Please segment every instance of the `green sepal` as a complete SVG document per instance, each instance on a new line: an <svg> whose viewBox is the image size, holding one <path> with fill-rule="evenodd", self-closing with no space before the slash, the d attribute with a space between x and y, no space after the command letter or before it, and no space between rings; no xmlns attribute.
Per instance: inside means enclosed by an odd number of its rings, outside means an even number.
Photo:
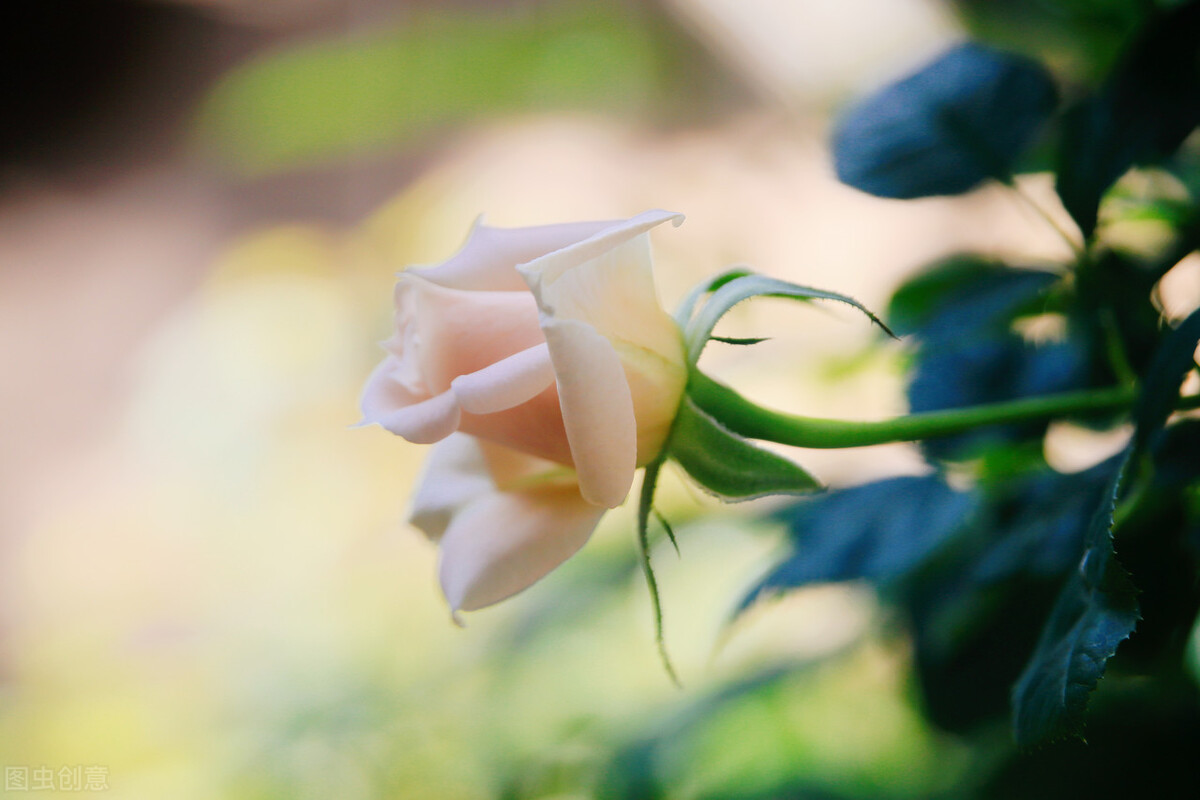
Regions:
<svg viewBox="0 0 1200 800"><path fill-rule="evenodd" d="M719 320L736 305L751 298L762 296L806 301L815 299L836 301L850 305L866 315L889 335L894 337L892 331L874 314L859 302L845 295L804 286L756 274L738 268L727 272L693 290L676 314L676 319L683 328L689 363L696 364L704 347L712 338L712 332ZM712 295L695 311L696 305L709 291Z"/></svg>
<svg viewBox="0 0 1200 800"><path fill-rule="evenodd" d="M816 479L794 462L761 448L732 432L698 407L689 397L685 397L676 418L667 455L679 463L694 481L722 499L733 501L746 500L772 494L789 494L813 492L822 488Z"/></svg>
<svg viewBox="0 0 1200 800"><path fill-rule="evenodd" d="M639 555L653 611L656 644L662 665L670 681L678 688L683 687L671 660L665 644L662 607L660 594L650 558L649 529L649 520L654 510L653 502L659 473L665 458L662 454L646 466L639 498L637 517L637 535ZM672 530L667 526L669 536L678 554L678 547Z"/></svg>
<svg viewBox="0 0 1200 800"><path fill-rule="evenodd" d="M674 318L681 328L686 327L694 314L697 306L709 294L713 293L726 284L742 277L753 275L752 270L742 266L729 268L721 273L706 280L695 286L683 300L675 311Z"/></svg>
<svg viewBox="0 0 1200 800"><path fill-rule="evenodd" d="M769 340L769 337L727 337L714 335L709 337L710 341L714 341L726 344L742 346L749 346L761 343Z"/></svg>

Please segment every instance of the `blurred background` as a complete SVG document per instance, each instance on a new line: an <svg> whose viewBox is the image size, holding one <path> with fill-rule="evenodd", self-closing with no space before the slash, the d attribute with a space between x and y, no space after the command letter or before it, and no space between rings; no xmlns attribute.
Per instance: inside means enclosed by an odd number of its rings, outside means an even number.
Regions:
<svg viewBox="0 0 1200 800"><path fill-rule="evenodd" d="M668 641L686 688L673 689L656 658L648 597L637 566L631 509L608 514L592 543L565 567L521 596L453 627L436 585L434 549L402 520L424 449L357 422L357 395L391 326L390 290L397 270L452 255L479 213L499 227L623 217L657 206L687 214L685 226L654 233L660 299L669 309L695 281L732 264L852 295L878 309L908 272L935 257L970 248L1036 263L1070 254L1050 227L1000 189L901 204L871 198L836 184L825 143L832 113L979 29L1051 56L1056 69L1084 80L1097 74L1130 24L1116 1L1082 44L1020 14L1042 5L1068 13L1080 3L953 3L936 0L182 0L158 2L40 0L0 10L0 376L0 756L6 791L68 796L102 789L119 798L558 798L667 796L680 798L924 797L953 785L970 761L962 744L922 723L908 670L908 643L868 589L852 585L809 588L728 623L734 605L779 554L779 531L667 478L662 500L682 551L655 549ZM713 346L705 366L759 400L805 413L868 418L903 412L903 344L887 346L852 312L761 303L731 314L729 330L775 338L737 356ZM927 469L907 446L797 455L828 484L840 486ZM1057 213L1048 182L1032 177L1025 188Z"/></svg>

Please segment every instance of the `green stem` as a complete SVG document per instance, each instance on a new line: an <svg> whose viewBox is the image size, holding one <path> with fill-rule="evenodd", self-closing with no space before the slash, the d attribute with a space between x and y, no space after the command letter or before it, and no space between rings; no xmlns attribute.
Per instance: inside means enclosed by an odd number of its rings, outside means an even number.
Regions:
<svg viewBox="0 0 1200 800"><path fill-rule="evenodd" d="M982 426L1046 420L1063 416L1123 411L1131 408L1137 396L1137 388L1126 386L1052 394L951 410L917 413L882 421L850 421L807 417L763 408L697 370L692 370L687 391L696 404L732 431L746 437L801 447L820 449L844 448L929 439L962 433ZM1181 398L1176 410L1200 408L1200 394Z"/></svg>

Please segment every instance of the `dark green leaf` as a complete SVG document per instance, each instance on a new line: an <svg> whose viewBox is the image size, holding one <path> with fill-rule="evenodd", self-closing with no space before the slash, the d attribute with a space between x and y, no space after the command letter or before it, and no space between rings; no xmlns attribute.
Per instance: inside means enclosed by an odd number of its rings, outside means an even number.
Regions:
<svg viewBox="0 0 1200 800"><path fill-rule="evenodd" d="M1068 113L1065 120L1057 187L1064 204L1086 236L1090 236L1096 225L1099 203L1106 190L1131 166L1160 160L1174 152L1200 121L1200 3L1191 2L1164 14L1149 25L1128 51L1099 93L1082 101Z"/></svg>
<svg viewBox="0 0 1200 800"><path fill-rule="evenodd" d="M1182 678L1170 681L1138 679L1118 682L1114 675L1105 681L1095 694L1088 710L1086 742L1070 741L1051 747L1013 751L992 767L995 771L971 792L947 797L969 797L973 800L1041 800L1145 798L1181 800L1200 797L1200 771L1197 767L1196 746L1200 739L1200 712L1194 683Z"/></svg>
<svg viewBox="0 0 1200 800"><path fill-rule="evenodd" d="M1200 308L1164 337L1142 381L1142 390L1134 410L1134 419L1137 429L1135 444L1138 449L1152 446L1179 399L1180 386L1185 376L1195 365L1194 354L1200 339Z"/></svg>
<svg viewBox="0 0 1200 800"><path fill-rule="evenodd" d="M1149 269L1118 252L1110 250L1099 254L1076 272L1076 303L1071 315L1071 324L1088 343L1090 359L1089 378L1093 385L1109 385L1128 376L1114 370L1114 346L1119 344L1119 360L1127 363L1129 372L1140 375L1146 371L1162 336L1161 314L1151 301L1151 290L1161 275L1155 270Z"/></svg>
<svg viewBox="0 0 1200 800"><path fill-rule="evenodd" d="M762 595L814 583L866 579L879 583L899 579L917 567L967 520L975 503L971 495L951 489L938 474L921 477L898 477L838 491L800 502L784 513L794 544L794 553L775 568L748 594L739 607L744 609Z"/></svg>
<svg viewBox="0 0 1200 800"><path fill-rule="evenodd" d="M696 482L718 496L730 500L743 500L772 494L810 492L820 488L819 482L794 462L759 447L729 431L695 405L690 398L685 398L678 413L668 447L668 455L679 463Z"/></svg>
<svg viewBox="0 0 1200 800"><path fill-rule="evenodd" d="M985 537L985 548L965 571L972 581L982 584L997 583L1019 573L1058 580L1077 564L1096 508L1102 504L1112 478L1123 462L1124 456L1118 455L1082 472L1065 475L1046 469L1010 482L1000 482L986 487L989 520Z"/></svg>
<svg viewBox="0 0 1200 800"><path fill-rule="evenodd" d="M1088 524L1118 464L1113 460L1080 473L1064 475L1044 467L1019 477L986 481L976 487L976 509L971 523L906 583L900 599L910 614L915 646L915 673L921 687L924 710L932 722L948 730L965 733L1009 713L1012 686L1024 668L1065 577L1079 561Z"/></svg>
<svg viewBox="0 0 1200 800"><path fill-rule="evenodd" d="M1155 473L1155 480L1163 489L1178 490L1191 485L1200 479L1200 419L1189 418L1171 426L1165 430L1164 435L1156 442L1154 455Z"/></svg>
<svg viewBox="0 0 1200 800"><path fill-rule="evenodd" d="M1176 673L1185 663L1191 633L1200 610L1200 538L1200 515L1188 507L1189 486L1200 490L1200 420L1185 419L1162 430L1148 458L1139 460L1142 473L1122 508L1119 527L1114 532L1122 563L1134 578L1139 590L1138 600L1143 617L1135 636L1122 646L1120 658L1123 670L1162 676Z"/></svg>
<svg viewBox="0 0 1200 800"><path fill-rule="evenodd" d="M981 584L945 575L927 578L929 585L918 588L918 596L908 603L913 640L914 676L920 692L920 705L927 719L937 727L959 734L968 734L985 725L998 723L1009 715L1012 687L1034 649L1040 627L1054 601L1056 587L1046 580L1019 573L999 583Z"/></svg>
<svg viewBox="0 0 1200 800"><path fill-rule="evenodd" d="M1088 697L1103 675L1109 658L1133 631L1139 619L1136 593L1127 573L1116 560L1110 532L1120 476L1118 472L1089 524L1082 560L1061 591L1033 655L1013 692L1015 738L1021 746L1030 746L1081 734Z"/></svg>
<svg viewBox="0 0 1200 800"><path fill-rule="evenodd" d="M1057 97L1052 79L1039 64L1024 58L970 43L958 46L914 74L856 105L842 119L833 136L833 152L838 176L844 183L877 196L904 199L966 192L987 178L1008 179L1018 158L1055 108Z"/></svg>
<svg viewBox="0 0 1200 800"><path fill-rule="evenodd" d="M956 256L937 264L898 288L888 308L889 317L895 315L900 330L916 337L918 348L908 394L911 411L918 412L964 407L1077 388L1084 383L1087 363L1087 347L1069 331L1066 340L1033 345L1012 329L1015 319L1043 311L1060 277L1054 273L1029 269L1019 269L971 256ZM975 455L985 446L1041 434L1046 425L991 426L957 436L925 441L924 451L935 458L954 459Z"/></svg>
<svg viewBox="0 0 1200 800"><path fill-rule="evenodd" d="M901 334L914 334L926 341L960 339L965 328L975 329L985 325L1007 329L1015 314L1023 310L1040 308L1044 294L1060 280L1060 275L1042 270L1013 268L1002 263L970 255L957 255L930 265L895 291L889 303L887 316L894 329Z"/></svg>

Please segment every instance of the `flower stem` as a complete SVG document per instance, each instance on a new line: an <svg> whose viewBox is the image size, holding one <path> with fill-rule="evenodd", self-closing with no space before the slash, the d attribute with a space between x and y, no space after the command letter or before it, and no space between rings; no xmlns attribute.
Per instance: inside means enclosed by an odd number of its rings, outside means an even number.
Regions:
<svg viewBox="0 0 1200 800"><path fill-rule="evenodd" d="M897 442L915 441L958 434L983 426L1044 420L1071 415L1117 412L1131 408L1138 394L1137 387L1125 386L1058 393L951 410L917 413L882 421L850 421L807 417L763 408L746 399L734 390L693 369L687 391L697 405L735 433L746 437L806 448L823 449L858 447ZM1200 395L1190 395L1180 399L1176 410L1200 408Z"/></svg>

